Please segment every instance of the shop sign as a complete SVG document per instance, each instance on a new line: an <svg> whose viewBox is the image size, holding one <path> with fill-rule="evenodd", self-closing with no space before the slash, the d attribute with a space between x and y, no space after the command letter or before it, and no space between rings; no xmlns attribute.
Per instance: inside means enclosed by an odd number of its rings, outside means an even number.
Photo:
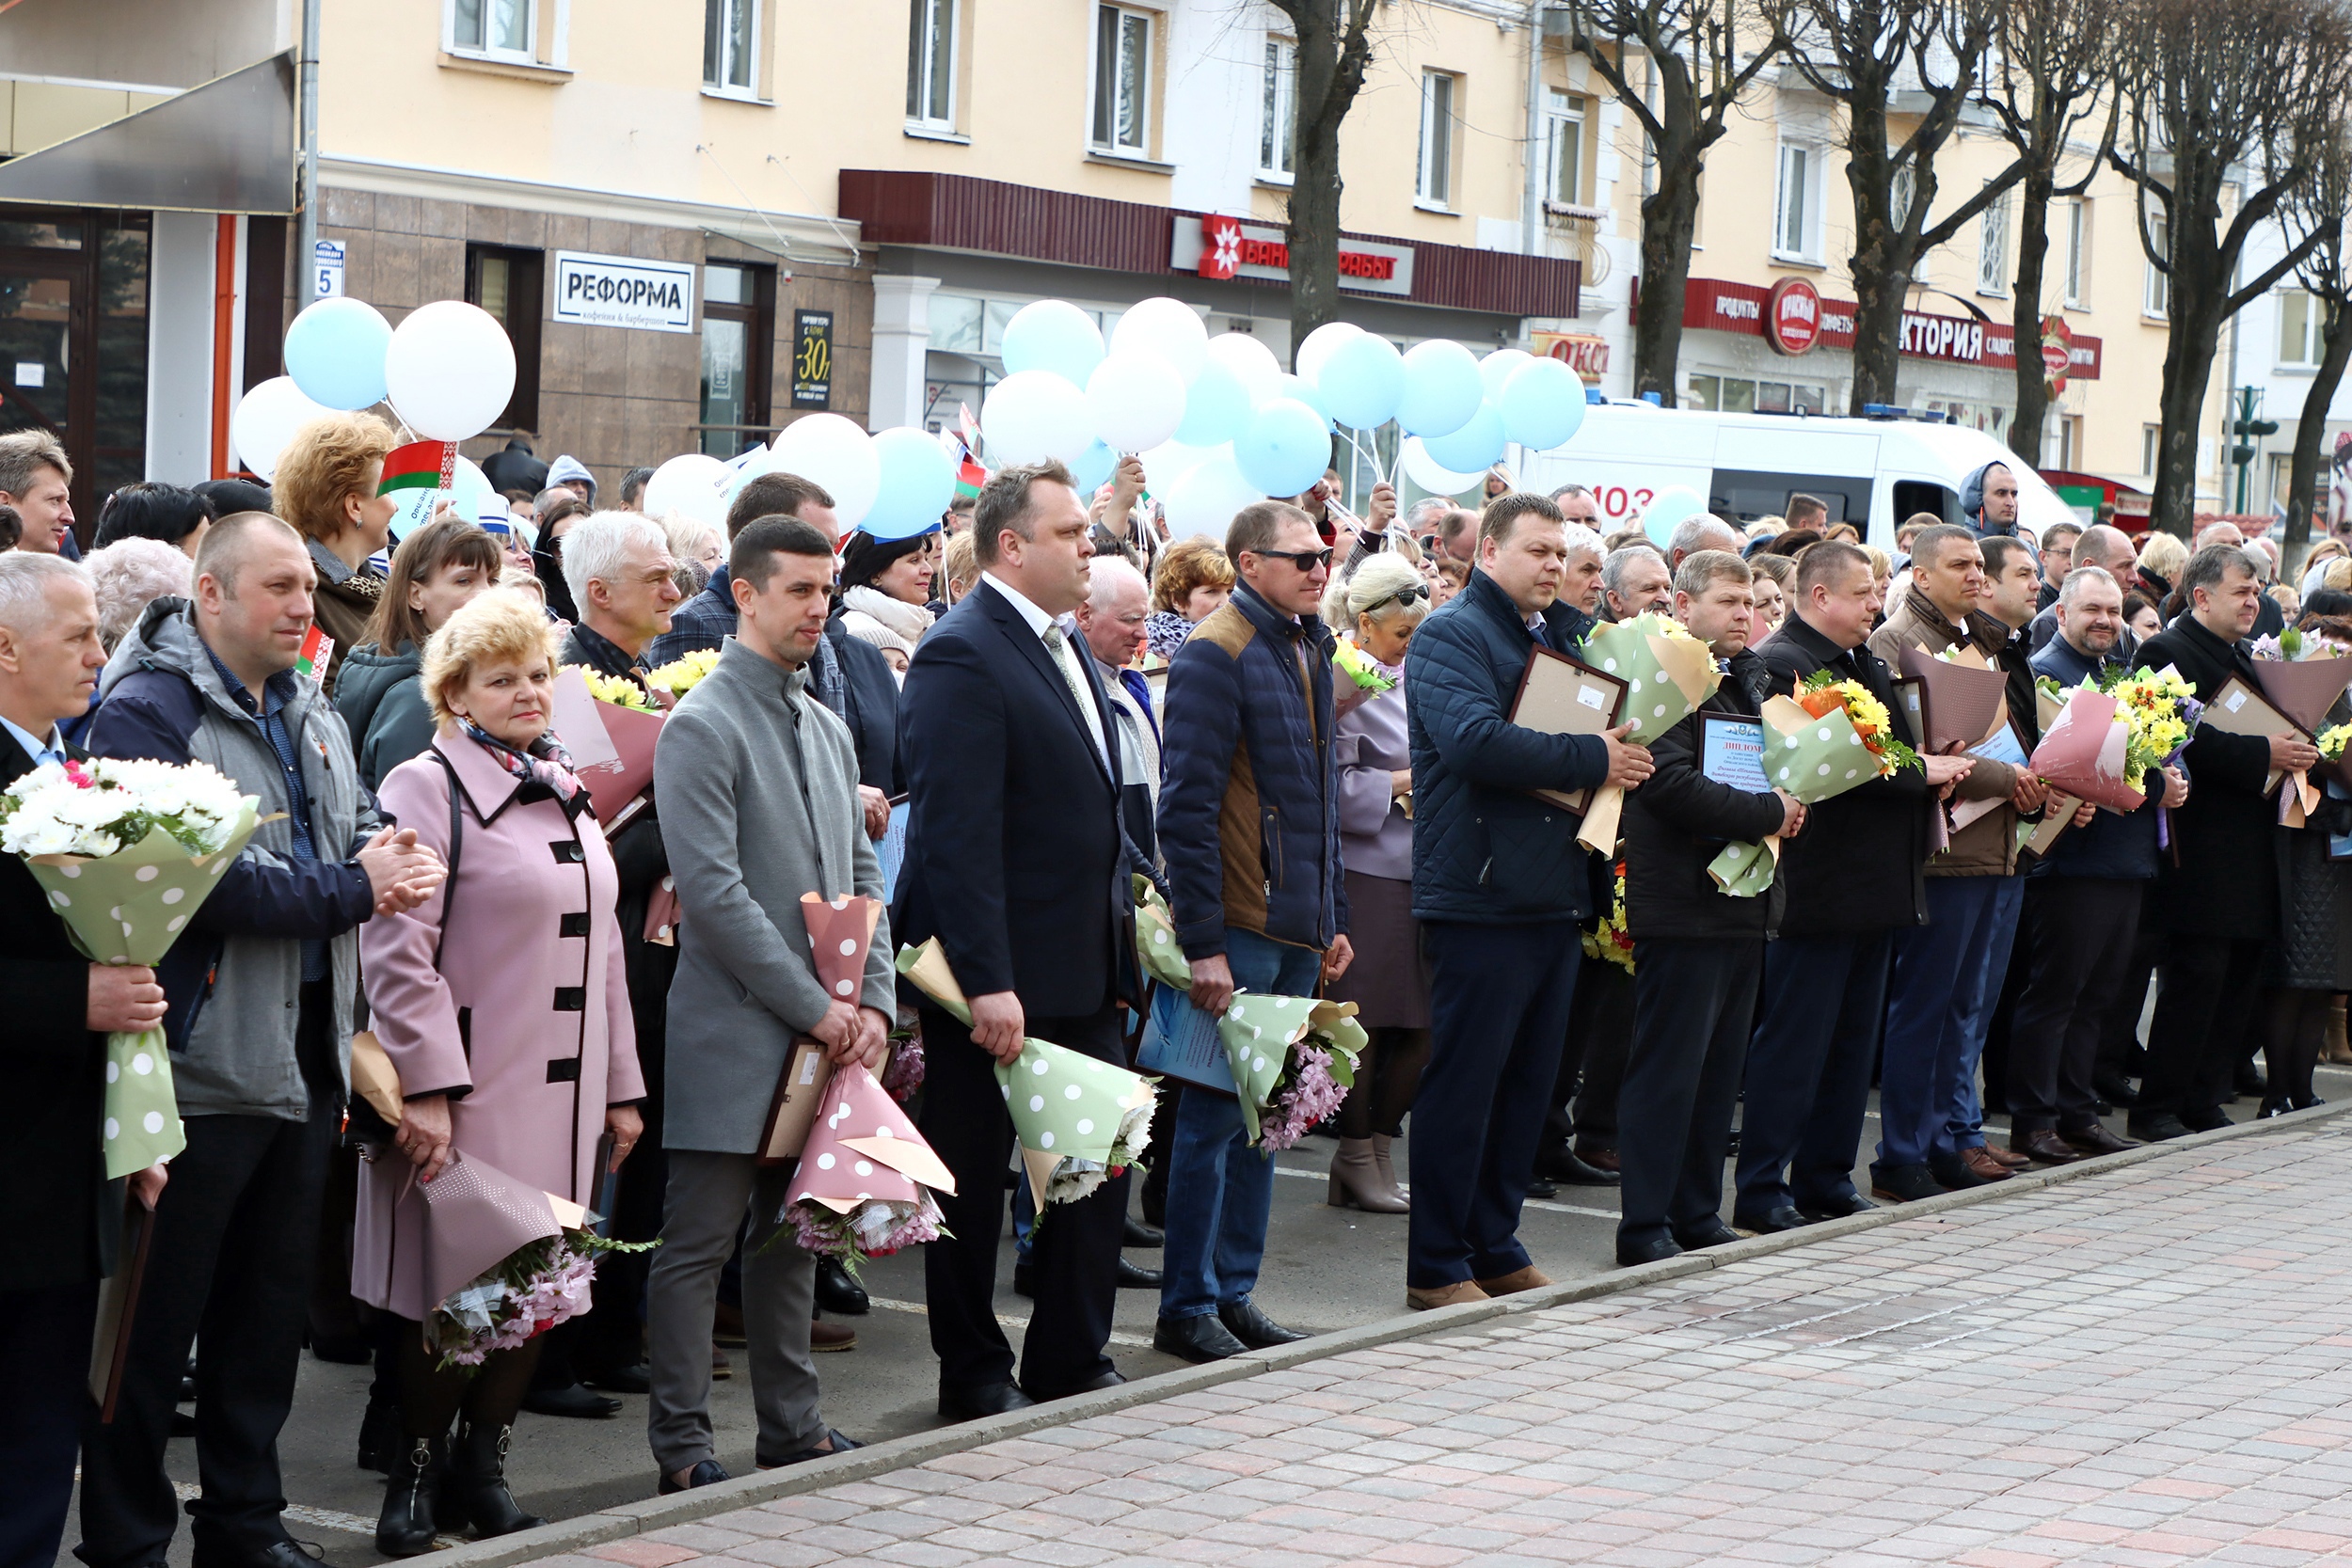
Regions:
<svg viewBox="0 0 2352 1568"><path fill-rule="evenodd" d="M1178 213L1172 216L1169 265L1177 270L1196 272L1204 278L1222 280L1239 277L1288 283L1290 253L1282 229L1245 223L1232 216L1217 214L1197 217ZM1411 295L1414 254L1410 247L1343 238L1338 260L1339 286L1344 291Z"/></svg>
<svg viewBox="0 0 2352 1568"><path fill-rule="evenodd" d="M831 311L796 309L794 313L791 406L797 409L829 409L830 404L831 357L834 319Z"/></svg>
<svg viewBox="0 0 2352 1568"><path fill-rule="evenodd" d="M323 239L315 242L312 273L312 299L342 297L345 293L346 249L343 242Z"/></svg>
<svg viewBox="0 0 2352 1568"><path fill-rule="evenodd" d="M1606 375L1611 358L1607 340L1593 335L1537 331L1532 334L1532 352L1538 356L1547 356L1563 360L1587 381L1597 381Z"/></svg>
<svg viewBox="0 0 2352 1568"><path fill-rule="evenodd" d="M1761 317L1765 340L1774 351L1785 356L1801 356L1810 351L1821 338L1821 300L1816 289L1803 277L1789 277L1782 279L1770 290Z"/></svg>
<svg viewBox="0 0 2352 1568"><path fill-rule="evenodd" d="M2064 393L2072 365L2073 332L2061 315L2052 314L2042 318L2041 325L2041 356L2044 369L2046 390L2052 398Z"/></svg>
<svg viewBox="0 0 2352 1568"><path fill-rule="evenodd" d="M681 333L693 332L695 268L691 264L564 251L556 252L553 320L587 325Z"/></svg>
<svg viewBox="0 0 2352 1568"><path fill-rule="evenodd" d="M1778 353L1804 353L1795 345L1801 334L1805 297L1811 295L1817 319L1811 345L1848 351L1854 345L1857 306L1853 302L1824 299L1803 278L1784 278L1772 289L1728 280L1692 277L1687 284L1682 325L1764 338ZM2014 370L2014 331L2008 324L1905 311L1899 329L1898 349L1903 356L1966 364L1997 370ZM2100 379L2103 341L2069 332L2064 342L2068 378L2078 380ZM2050 363L2047 335L2037 352Z"/></svg>

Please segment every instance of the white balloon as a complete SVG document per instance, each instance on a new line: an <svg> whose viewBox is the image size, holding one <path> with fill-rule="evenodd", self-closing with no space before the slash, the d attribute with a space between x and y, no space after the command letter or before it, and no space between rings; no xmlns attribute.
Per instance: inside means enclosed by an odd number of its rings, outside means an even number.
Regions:
<svg viewBox="0 0 2352 1568"><path fill-rule="evenodd" d="M1030 464L1052 458L1066 464L1075 463L1095 439L1092 418L1085 393L1059 376L1044 371L1032 370L1014 372L991 388L984 398L980 421L991 467Z"/></svg>
<svg viewBox="0 0 2352 1568"><path fill-rule="evenodd" d="M645 484L642 507L646 515L660 520L674 511L691 519L723 528L728 507L725 487L733 473L720 459L700 453L685 453L671 458L659 467Z"/></svg>
<svg viewBox="0 0 2352 1568"><path fill-rule="evenodd" d="M508 405L516 375L515 353L502 325L482 309L460 300L439 300L419 308L394 328L386 358L385 374L389 398L403 420L423 439L462 441L487 428Z"/></svg>
<svg viewBox="0 0 2352 1568"><path fill-rule="evenodd" d="M1362 329L1351 323L1337 320L1315 328L1302 341L1295 356L1295 373L1311 386L1319 383L1322 372L1332 352L1348 341L1362 334Z"/></svg>
<svg viewBox="0 0 2352 1568"><path fill-rule="evenodd" d="M1089 377L1086 392L1094 436L1117 452L1138 452L1168 440L1183 421L1186 404L1185 384L1169 361L1130 353L1115 353L1102 361Z"/></svg>
<svg viewBox="0 0 2352 1568"><path fill-rule="evenodd" d="M1485 389L1485 401L1500 404L1503 388L1514 372L1534 357L1524 351L1506 348L1491 352L1477 362Z"/></svg>
<svg viewBox="0 0 2352 1568"><path fill-rule="evenodd" d="M879 462L866 431L839 414L809 414L786 426L773 440L774 468L810 480L833 495L837 524L844 533L854 530L871 508L880 487Z"/></svg>
<svg viewBox="0 0 2352 1568"><path fill-rule="evenodd" d="M1250 391L1253 404L1271 394L1272 383L1283 373L1283 368L1272 350L1252 334L1227 332L1210 340L1206 352L1209 357L1222 364L1236 375Z"/></svg>
<svg viewBox="0 0 2352 1568"><path fill-rule="evenodd" d="M1483 485L1484 473L1462 473L1447 468L1431 458L1420 437L1407 437L1402 444L1400 460L1404 472L1430 495L1456 497Z"/></svg>
<svg viewBox="0 0 2352 1568"><path fill-rule="evenodd" d="M1167 491L1163 509L1172 536L1178 539L1201 533L1221 541L1238 510L1266 498L1265 493L1253 487L1241 474L1229 454L1221 454L1196 466Z"/></svg>
<svg viewBox="0 0 2352 1568"><path fill-rule="evenodd" d="M305 395L290 376L277 376L260 383L246 392L230 418L230 440L244 465L265 482L271 480L280 456L301 426L332 412Z"/></svg>
<svg viewBox="0 0 2352 1568"><path fill-rule="evenodd" d="M1190 306L1170 297L1159 296L1139 302L1122 315L1111 334L1111 354L1140 354L1167 359L1187 382L1203 362L1209 339L1200 314Z"/></svg>
<svg viewBox="0 0 2352 1568"><path fill-rule="evenodd" d="M1193 446L1171 440L1139 453L1149 485L1154 495L1161 495L1205 461L1218 457L1230 460L1232 450L1230 441L1210 447Z"/></svg>

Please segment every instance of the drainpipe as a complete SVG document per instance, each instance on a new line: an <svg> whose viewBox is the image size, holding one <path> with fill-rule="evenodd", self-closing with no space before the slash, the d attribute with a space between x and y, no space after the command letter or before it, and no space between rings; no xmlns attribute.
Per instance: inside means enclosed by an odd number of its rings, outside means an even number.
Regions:
<svg viewBox="0 0 2352 1568"><path fill-rule="evenodd" d="M1544 109L1542 19L1547 0L1530 0L1526 18L1529 41L1526 90L1526 133L1522 206L1522 253L1531 256L1539 255L1542 228L1542 195Z"/></svg>
<svg viewBox="0 0 2352 1568"><path fill-rule="evenodd" d="M316 245L318 238L319 182L318 137L318 82L321 10L325 0L303 0L303 27L299 67L299 115L301 148L296 276L302 280L296 289L294 304L297 312L316 297Z"/></svg>

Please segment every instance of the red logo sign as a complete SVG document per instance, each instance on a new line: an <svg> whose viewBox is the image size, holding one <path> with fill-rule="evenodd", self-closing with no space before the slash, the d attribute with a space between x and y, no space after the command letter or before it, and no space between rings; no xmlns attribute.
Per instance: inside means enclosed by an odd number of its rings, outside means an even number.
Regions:
<svg viewBox="0 0 2352 1568"><path fill-rule="evenodd" d="M1200 218L1201 248L1197 270L1204 278L1230 279L1248 267L1287 275L1289 261L1288 245L1279 238L1263 239L1248 236L1239 218L1213 214ZM1343 279L1385 284L1396 280L1398 259L1393 254L1342 248L1337 259L1337 272Z"/></svg>
<svg viewBox="0 0 2352 1568"><path fill-rule="evenodd" d="M1242 260L1243 238L1240 220L1230 216L1211 214L1201 218L1202 247L1198 269L1203 278L1229 279L1234 277Z"/></svg>
<svg viewBox="0 0 2352 1568"><path fill-rule="evenodd" d="M2042 323L2041 353L2049 395L2056 397L2064 391L2074 361L2074 337L2069 325L2062 317L2054 314L2044 317Z"/></svg>
<svg viewBox="0 0 2352 1568"><path fill-rule="evenodd" d="M1763 313L1765 336L1770 346L1782 355L1800 356L1811 350L1821 337L1821 300L1816 289L1805 279L1794 277L1782 278L1769 293Z"/></svg>

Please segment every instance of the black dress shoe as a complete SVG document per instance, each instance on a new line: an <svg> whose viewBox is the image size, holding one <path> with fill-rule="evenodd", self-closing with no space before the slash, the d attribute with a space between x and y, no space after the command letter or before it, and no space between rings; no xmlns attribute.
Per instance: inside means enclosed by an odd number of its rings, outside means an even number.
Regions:
<svg viewBox="0 0 2352 1568"><path fill-rule="evenodd" d="M2217 1106L2203 1107L2186 1107L2180 1113L2179 1119L2193 1132L2201 1132L2213 1131L2234 1124L2232 1118Z"/></svg>
<svg viewBox="0 0 2352 1568"><path fill-rule="evenodd" d="M2085 1157L2084 1153L2055 1130L2044 1127L2019 1132L2013 1129L2010 1141L2012 1149L2042 1164L2057 1165L2075 1163Z"/></svg>
<svg viewBox="0 0 2352 1568"><path fill-rule="evenodd" d="M1538 1162L1537 1175L1562 1184L1587 1186L1613 1186L1620 1184L1622 1177L1616 1172L1605 1170L1581 1159L1572 1149L1555 1148Z"/></svg>
<svg viewBox="0 0 2352 1568"><path fill-rule="evenodd" d="M870 1296L849 1274L838 1259L824 1256L817 1259L815 1280L816 1306L823 1311L839 1316L864 1315L871 1310Z"/></svg>
<svg viewBox="0 0 2352 1568"><path fill-rule="evenodd" d="M1872 1171L1871 1194L1873 1197L1897 1202L1912 1202L1939 1195L1947 1189L1925 1165L1906 1165L1879 1166ZM1973 1178L1951 1184L1971 1186L1983 1184Z"/></svg>
<svg viewBox="0 0 2352 1568"><path fill-rule="evenodd" d="M732 1479L728 1471L714 1458L701 1462L693 1466L683 1484L665 1473L660 1477L657 1490L660 1495L668 1495L715 1484Z"/></svg>
<svg viewBox="0 0 2352 1568"><path fill-rule="evenodd" d="M2141 1146L2134 1140L2118 1136L2100 1124L2094 1122L2082 1127L2059 1129L2056 1136L2068 1148L2085 1156L2106 1155Z"/></svg>
<svg viewBox="0 0 2352 1568"><path fill-rule="evenodd" d="M1676 1234L1675 1240L1682 1250L1689 1251L1730 1244L1742 1239L1729 1227L1717 1218L1709 1225L1695 1227L1689 1231Z"/></svg>
<svg viewBox="0 0 2352 1568"><path fill-rule="evenodd" d="M272 1543L262 1550L232 1560L235 1568L316 1568L325 1559L325 1549L315 1543L282 1540ZM200 1568L212 1568L207 1562Z"/></svg>
<svg viewBox="0 0 2352 1568"><path fill-rule="evenodd" d="M2242 1063L2233 1071L2233 1087L2238 1095L2260 1099L2267 1094L2268 1085L2264 1073L2250 1063Z"/></svg>
<svg viewBox="0 0 2352 1568"><path fill-rule="evenodd" d="M1123 1385L1128 1380L1114 1369L1080 1385L1051 1390L1028 1390L1031 1403L1041 1403L1116 1387Z"/></svg>
<svg viewBox="0 0 2352 1568"><path fill-rule="evenodd" d="M1249 1349L1260 1350L1309 1338L1311 1335L1285 1327L1270 1318L1251 1300L1246 1298L1239 1303L1220 1305L1216 1317L1232 1335Z"/></svg>
<svg viewBox="0 0 2352 1568"><path fill-rule="evenodd" d="M1772 1234L1801 1229L1815 1222L1794 1205L1783 1205L1753 1214L1735 1213L1732 1222L1735 1227L1757 1234Z"/></svg>
<svg viewBox="0 0 2352 1568"><path fill-rule="evenodd" d="M1034 1272L1031 1264L1017 1261L1013 1272L1012 1288L1015 1293L1025 1298L1034 1298Z"/></svg>
<svg viewBox="0 0 2352 1568"><path fill-rule="evenodd" d="M1172 1319L1162 1316L1156 1321L1152 1348L1198 1364L1217 1361L1245 1354L1248 1348L1212 1313Z"/></svg>
<svg viewBox="0 0 2352 1568"><path fill-rule="evenodd" d="M975 1386L941 1386L938 1398L938 1411L942 1417L953 1421L973 1420L1030 1407L1034 1402L1014 1383L1008 1381Z"/></svg>
<svg viewBox="0 0 2352 1568"><path fill-rule="evenodd" d="M1850 1190L1843 1194L1815 1202L1800 1202L1796 1206L1807 1223L1817 1223L1872 1211L1880 1205L1857 1192Z"/></svg>
<svg viewBox="0 0 2352 1568"><path fill-rule="evenodd" d="M761 1468L771 1469L824 1459L835 1454L853 1450L863 1446L834 1430L828 1428L824 1436L830 1447L813 1446L801 1451L779 1458L757 1456L755 1462Z"/></svg>
<svg viewBox="0 0 2352 1568"><path fill-rule="evenodd" d="M620 1401L596 1394L576 1383L561 1387L531 1390L522 1398L521 1408L532 1413L552 1417L600 1419L617 1415L623 1407Z"/></svg>
<svg viewBox="0 0 2352 1568"><path fill-rule="evenodd" d="M1117 1288L1159 1291L1162 1287L1163 1279L1162 1270L1149 1269L1134 1263L1121 1256L1119 1259L1117 1274Z"/></svg>
<svg viewBox="0 0 2352 1568"><path fill-rule="evenodd" d="M1621 1239L1616 1243L1616 1259L1619 1266L1634 1266L1661 1261L1681 1255L1684 1249L1669 1236L1658 1235L1646 1239L1630 1243Z"/></svg>
<svg viewBox="0 0 2352 1568"><path fill-rule="evenodd" d="M2092 1084L2094 1093L2103 1101L2111 1104L2128 1109L2137 1103L2137 1096L2128 1079L2121 1075L2107 1072L2094 1072Z"/></svg>
<svg viewBox="0 0 2352 1568"><path fill-rule="evenodd" d="M1164 1231L1159 1227L1146 1224L1130 1214L1123 1221L1122 1246L1150 1249L1162 1247L1164 1243Z"/></svg>
<svg viewBox="0 0 2352 1568"><path fill-rule="evenodd" d="M1933 1183L1946 1190L1961 1191L1992 1184L2006 1177L1997 1177L1973 1169L1959 1160L1939 1158L1931 1161L1927 1170ZM1880 1196L1880 1180L1874 1176L1873 1196ZM1906 1195L1904 1201L1915 1200Z"/></svg>
<svg viewBox="0 0 2352 1568"><path fill-rule="evenodd" d="M2134 1115L2127 1118L2127 1130L2133 1138L2145 1142L2162 1142L2187 1136L2194 1131L2179 1117L2167 1112L2145 1116Z"/></svg>
<svg viewBox="0 0 2352 1568"><path fill-rule="evenodd" d="M1559 1189L1552 1180L1538 1176L1531 1179L1526 1193L1527 1197L1542 1200L1556 1197Z"/></svg>
<svg viewBox="0 0 2352 1568"><path fill-rule="evenodd" d="M612 1393L644 1395L650 1392L650 1368L644 1363L641 1362L632 1366L614 1368L586 1375L581 1380L585 1386Z"/></svg>

